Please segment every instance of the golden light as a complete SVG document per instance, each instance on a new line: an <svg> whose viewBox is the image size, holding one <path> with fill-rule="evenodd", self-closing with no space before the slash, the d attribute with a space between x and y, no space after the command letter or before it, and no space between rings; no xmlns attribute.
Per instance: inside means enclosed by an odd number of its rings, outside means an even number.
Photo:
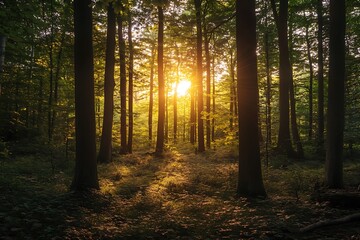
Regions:
<svg viewBox="0 0 360 240"><path fill-rule="evenodd" d="M180 97L185 96L188 92L191 86L191 82L187 80L181 80L181 82L180 80L178 84L177 87L175 82L173 85L173 91L172 91L174 94L175 89L179 98Z"/></svg>

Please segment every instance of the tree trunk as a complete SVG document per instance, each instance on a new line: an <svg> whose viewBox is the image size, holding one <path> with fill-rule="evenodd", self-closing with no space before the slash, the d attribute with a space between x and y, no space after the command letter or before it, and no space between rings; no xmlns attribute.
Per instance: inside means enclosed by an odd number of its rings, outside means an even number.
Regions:
<svg viewBox="0 0 360 240"><path fill-rule="evenodd" d="M176 46L177 62L176 79L176 83L174 92L173 105L174 110L173 129L173 139L175 144L177 142L177 138L178 120L178 107L177 103L178 99L177 93L180 77L179 72L180 74L181 59L179 53L179 49L177 45Z"/></svg>
<svg viewBox="0 0 360 240"><path fill-rule="evenodd" d="M344 117L344 99L345 67L345 1L330 0L330 31L329 54L329 75L328 98L327 130L326 166L326 184L331 188L341 188L343 185L343 165L342 161L343 145Z"/></svg>
<svg viewBox="0 0 360 240"><path fill-rule="evenodd" d="M213 78L212 83L212 115L212 121L211 140L214 141L215 141L215 115L216 111L215 96L215 63L215 56L213 56L212 73Z"/></svg>
<svg viewBox="0 0 360 240"><path fill-rule="evenodd" d="M164 148L164 136L165 114L165 84L163 66L163 46L164 24L164 19L163 8L160 6L158 6L158 22L159 20L158 27L158 96L158 114L157 137L157 141L155 153L159 155L163 154Z"/></svg>
<svg viewBox="0 0 360 240"><path fill-rule="evenodd" d="M194 0L195 5L196 17L197 39L197 48L196 46L197 52L196 50L197 54L196 60L197 58L197 65L196 63L197 69L196 73L197 85L197 89L198 95L197 97L198 103L198 152L204 152L205 150L204 135L204 130L202 114L203 110L203 91L202 72L203 74L202 67L202 31L201 4L201 0Z"/></svg>
<svg viewBox="0 0 360 240"><path fill-rule="evenodd" d="M271 83L270 64L269 43L269 33L267 29L265 33L264 39L265 43L265 51L266 71L266 141L267 145L266 146L270 145L271 147L272 141L271 120ZM266 29L268 26L268 20L266 15L265 25ZM267 5L266 8L267 10Z"/></svg>
<svg viewBox="0 0 360 240"><path fill-rule="evenodd" d="M122 154L126 154L127 152L127 136L126 115L126 94L127 90L126 85L126 69L125 52L126 48L125 45L125 41L123 37L123 17L120 13L117 18L118 26L118 40L119 44L120 66L120 120L121 148L120 153Z"/></svg>
<svg viewBox="0 0 360 240"><path fill-rule="evenodd" d="M129 104L129 127L128 142L127 149L129 153L132 153L133 133L133 82L133 72L134 52L132 38L132 20L131 11L129 8L128 15L128 31L129 51Z"/></svg>
<svg viewBox="0 0 360 240"><path fill-rule="evenodd" d="M262 179L260 155L258 120L258 111L259 113L258 98L257 62L256 55L256 28L255 5L255 0L236 0L236 35L237 57L237 71L238 93L238 109L239 113L238 117L239 137L239 167L237 193L239 196L252 197L260 196L265 198L266 194Z"/></svg>
<svg viewBox="0 0 360 240"><path fill-rule="evenodd" d="M324 93L323 64L323 29L323 23L322 8L323 8L322 4L322 0L317 0L317 8L318 30L317 34L318 48L318 71L317 75L318 85L318 117L317 122L318 120L317 143L317 150L320 155L323 155L324 151Z"/></svg>
<svg viewBox="0 0 360 240"><path fill-rule="evenodd" d="M312 64L311 47L309 36L309 27L307 24L306 29L306 37L307 51L307 55L309 63L309 69L310 73L309 80L309 121L308 138L309 142L312 138L313 126L313 68Z"/></svg>
<svg viewBox="0 0 360 240"><path fill-rule="evenodd" d="M229 82L230 90L229 88L230 96L230 123L230 127L229 125L231 132L233 129L234 114L234 110L235 100L234 102L235 95L234 86L233 86L235 83L235 75L234 64L235 62L233 58L233 52L234 51L230 50L230 84Z"/></svg>
<svg viewBox="0 0 360 240"><path fill-rule="evenodd" d="M153 44L152 47L151 51L150 76L150 91L149 96L150 94L149 101L149 107L148 126L148 136L150 144L151 146L152 138L152 134L153 116L153 96L154 78L154 71L155 53L155 44Z"/></svg>
<svg viewBox="0 0 360 240"><path fill-rule="evenodd" d="M195 84L196 86L195 75L196 74L193 74L191 86L191 92L190 111L190 142L191 144L195 144L196 138L196 110L195 112L196 106L196 100L195 102L196 95Z"/></svg>
<svg viewBox="0 0 360 240"><path fill-rule="evenodd" d="M107 30L106 55L105 70L104 93L104 110L101 141L98 158L98 162L105 163L112 161L112 138L113 116L113 109L114 103L113 98L115 82L114 81L115 54L115 50L116 24L116 18L115 14L114 9L111 3L110 3L107 10Z"/></svg>
<svg viewBox="0 0 360 240"><path fill-rule="evenodd" d="M288 0L280 0L279 16L278 16L275 3L275 0L271 0L271 4L274 15L274 17L278 32L278 40L280 56L280 63L279 70L280 74L279 93L279 104L280 120L279 125L278 144L278 148L280 152L284 152L289 156L294 156L295 154L292 145L290 135L289 103L289 94L291 79L291 66L289 56L288 40L287 31L288 9Z"/></svg>
<svg viewBox="0 0 360 240"><path fill-rule="evenodd" d="M210 148L211 144L211 126L210 122L211 104L211 65L209 43L210 45L210 38L209 38L206 26L204 27L205 43L205 48L206 68L206 118L206 144L207 148Z"/></svg>
<svg viewBox="0 0 360 240"><path fill-rule="evenodd" d="M93 57L92 34L92 15L91 0L74 0L74 30L75 34L74 51L75 79L75 116L76 138L76 154L75 171L71 189L77 191L92 189L99 189L98 177L97 174L96 151L95 115L94 92L94 80Z"/></svg>

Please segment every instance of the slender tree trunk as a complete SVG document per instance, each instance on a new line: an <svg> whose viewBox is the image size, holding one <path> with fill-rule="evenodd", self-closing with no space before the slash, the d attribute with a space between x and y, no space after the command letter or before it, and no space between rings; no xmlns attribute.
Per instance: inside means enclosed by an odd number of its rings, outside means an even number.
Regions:
<svg viewBox="0 0 360 240"><path fill-rule="evenodd" d="M53 49L54 35L53 10L54 12L53 5L53 0L50 0L51 9L50 10L50 19L51 23L50 32L49 53L49 86L48 107L48 143L50 144L52 141L53 130L52 127L52 118L53 102L52 104L53 98L53 85L54 79L53 81L54 76L53 72L54 68L53 59Z"/></svg>
<svg viewBox="0 0 360 240"><path fill-rule="evenodd" d="M115 48L116 42L115 43L116 32L116 16L112 4L110 3L107 10L107 31L106 54L105 71L104 94L104 110L101 141L99 153L98 158L98 162L105 163L112 161L112 138L113 116L113 109L114 103L113 98L115 82L114 78L115 58Z"/></svg>
<svg viewBox="0 0 360 240"><path fill-rule="evenodd" d="M270 64L269 44L269 32L266 30L264 38L265 44L265 51L266 71L266 120L266 125L267 133L266 140L267 144L271 145L272 143L271 119L271 83ZM267 29L268 24L267 23L268 21L266 16L266 21L265 25Z"/></svg>
<svg viewBox="0 0 360 240"><path fill-rule="evenodd" d="M204 130L202 114L203 110L203 91L202 72L203 74L202 67L202 32L201 5L201 0L194 0L196 13L196 17L197 39L197 58L196 56L197 62L197 69L196 73L197 85L198 94L197 98L198 102L198 152L204 152L205 150L204 135Z"/></svg>
<svg viewBox="0 0 360 240"><path fill-rule="evenodd" d="M206 147L209 148L211 147L211 126L210 122L211 106L211 61L209 45L210 45L210 38L209 38L206 25L205 25L204 29L205 41L205 48L206 68L206 118Z"/></svg>
<svg viewBox="0 0 360 240"><path fill-rule="evenodd" d="M92 34L92 15L91 0L74 0L74 21L75 39L74 46L75 80L75 116L76 138L76 157L74 178L71 187L72 190L78 191L90 189L99 189L97 172L96 149L95 116L94 93L94 78L93 57Z"/></svg>
<svg viewBox="0 0 360 240"><path fill-rule="evenodd" d="M133 117L134 119L133 112L133 71L134 53L132 37L132 20L131 11L129 8L128 15L128 31L129 51L129 127L128 142L127 149L129 153L132 153L133 133Z"/></svg>
<svg viewBox="0 0 360 240"><path fill-rule="evenodd" d="M212 129L211 133L212 137L211 140L214 141L215 141L215 115L216 111L215 96L215 63L215 56L213 56L212 71L213 75L212 73L213 78L212 83L212 116Z"/></svg>
<svg viewBox="0 0 360 240"><path fill-rule="evenodd" d="M255 5L255 0L236 0L236 35L237 57L237 71L238 93L238 105L239 115L238 119L239 133L239 168L237 192L239 196L261 196L265 197L266 195L262 179L260 155L258 120L258 114L259 110L258 101L258 88L257 71L256 48L256 28Z"/></svg>
<svg viewBox="0 0 360 240"><path fill-rule="evenodd" d="M326 184L331 188L339 188L343 187L343 165L342 161L343 157L343 142L344 120L344 94L345 90L344 86L345 80L345 29L346 25L345 20L345 1L331 0L330 3L330 28L329 57L329 75L328 98L327 130L326 167Z"/></svg>
<svg viewBox="0 0 360 240"><path fill-rule="evenodd" d="M125 46L125 41L123 37L123 15L122 17L120 13L117 18L118 26L118 32L120 63L120 116L120 120L121 148L120 153L125 154L127 153L127 136L126 115L126 90L127 92L126 83L126 75Z"/></svg>
<svg viewBox="0 0 360 240"><path fill-rule="evenodd" d="M191 87L191 91L190 116L190 142L191 144L195 144L196 138L196 110L195 112L196 106L196 100L195 102L196 95L196 91L195 87L196 85L195 74L193 74L194 76L192 79Z"/></svg>
<svg viewBox="0 0 360 240"><path fill-rule="evenodd" d="M318 120L317 143L318 153L321 155L325 154L324 153L324 92L323 63L323 27L323 23L322 8L323 8L322 4L322 0L317 0L317 10L318 30L317 34L318 48L318 71L317 75L318 87L318 117L317 122Z"/></svg>
<svg viewBox="0 0 360 240"><path fill-rule="evenodd" d="M169 118L168 105L169 105L168 101L169 97L168 92L168 87L166 87L165 90L166 94L165 92L165 118L164 139L165 143L168 143L169 131Z"/></svg>
<svg viewBox="0 0 360 240"><path fill-rule="evenodd" d="M181 58L179 52L178 46L176 46L177 62L176 79L176 83L174 93L173 104L174 110L173 129L173 133L174 143L178 142L177 141L177 137L178 121L178 104L177 106L178 97L177 93L180 77L179 72L180 74Z"/></svg>
<svg viewBox="0 0 360 240"><path fill-rule="evenodd" d="M280 56L280 65L279 70L280 74L279 93L280 122L279 123L278 148L280 152L285 152L289 156L294 156L295 154L292 145L290 135L290 129L289 106L289 93L291 81L291 66L289 56L288 39L287 30L288 8L288 0L280 0L280 5L279 16L277 13L275 2L275 0L271 0L271 4L278 32L278 40Z"/></svg>
<svg viewBox="0 0 360 240"><path fill-rule="evenodd" d="M234 66L235 62L233 58L233 52L234 51L230 50L230 84L229 82L230 90L229 88L230 96L230 128L231 132L233 130L234 112L234 107L235 103L234 99L235 93L233 84L234 86L235 82L235 73Z"/></svg>
<svg viewBox="0 0 360 240"><path fill-rule="evenodd" d="M295 89L293 76L292 67L293 45L293 27L292 16L294 15L289 15L291 16L289 21L290 25L289 30L289 51L290 71L289 69L290 75L290 86L289 90L290 104L291 128L291 129L293 141L296 146L296 157L299 158L303 158L304 154L302 145L299 133L297 120L296 113L296 112Z"/></svg>
<svg viewBox="0 0 360 240"><path fill-rule="evenodd" d="M309 63L309 69L310 73L309 80L309 121L308 138L309 142L312 138L313 126L313 68L312 64L311 47L309 36L309 27L307 24L306 29L306 37L307 51L307 55Z"/></svg>
<svg viewBox="0 0 360 240"><path fill-rule="evenodd" d="M152 47L151 51L150 76L150 91L149 96L150 94L149 101L149 107L148 126L148 136L150 144L151 144L152 140L152 134L153 116L153 101L154 103L153 96L154 78L154 71L155 53L155 44L153 44Z"/></svg>
<svg viewBox="0 0 360 240"><path fill-rule="evenodd" d="M164 19L163 8L160 6L158 6L158 22L159 20L158 27L158 96L158 118L157 133L156 154L161 155L164 150L164 136L165 114L165 85L163 65L163 48L164 26Z"/></svg>

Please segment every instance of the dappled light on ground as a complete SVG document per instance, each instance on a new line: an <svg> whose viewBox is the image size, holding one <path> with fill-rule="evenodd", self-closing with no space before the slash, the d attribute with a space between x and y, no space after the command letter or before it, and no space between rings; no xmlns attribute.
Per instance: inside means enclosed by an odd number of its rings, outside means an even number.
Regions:
<svg viewBox="0 0 360 240"><path fill-rule="evenodd" d="M3 162L1 174L1 185L0 208L1 232L0 239L25 238L58 239L183 239L355 239L350 236L360 236L358 225L353 224L301 234L295 232L303 226L322 220L347 215L354 210L330 208L325 204L316 204L310 201L310 182L315 181L322 169L319 164L295 164L284 169L274 167L264 171L264 179L270 198L253 200L235 198L237 171L236 156L221 150L198 155L175 148L165 153L164 158L157 158L147 153L140 153L115 157L115 161L109 164L99 166L99 173L101 192L91 192L80 194L68 193L67 188L71 181L72 162L63 171L57 170L52 174L46 161L25 158ZM360 170L359 164L354 163L344 167L350 175Z"/></svg>

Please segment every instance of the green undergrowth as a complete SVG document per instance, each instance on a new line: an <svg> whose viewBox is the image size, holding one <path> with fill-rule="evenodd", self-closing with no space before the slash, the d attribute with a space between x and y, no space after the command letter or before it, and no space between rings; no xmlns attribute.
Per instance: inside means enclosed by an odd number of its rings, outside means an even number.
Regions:
<svg viewBox="0 0 360 240"><path fill-rule="evenodd" d="M316 231L310 234L302 235L293 232L302 226L325 219L343 216L355 210L334 209L322 204L312 202L310 196L315 186L322 183L324 172L323 163L318 161L288 161L286 166L280 164L283 159L272 156L267 167L263 166L263 179L269 198L256 200L240 199L236 197L237 163L236 151L230 146L218 147L197 155L195 149L186 145L174 147L165 152L163 157L159 158L150 153L140 153L115 156L112 163L98 165L100 191L77 194L69 192L68 188L71 182L74 165L72 161L62 162L58 160L51 162L48 157L26 156L1 161L0 170L0 191L4 194L0 196L0 239L192 239L335 239L353 239L360 234L357 227L351 225L343 231L335 228ZM353 187L360 182L360 161L346 161L344 168L344 175L347 186Z"/></svg>

